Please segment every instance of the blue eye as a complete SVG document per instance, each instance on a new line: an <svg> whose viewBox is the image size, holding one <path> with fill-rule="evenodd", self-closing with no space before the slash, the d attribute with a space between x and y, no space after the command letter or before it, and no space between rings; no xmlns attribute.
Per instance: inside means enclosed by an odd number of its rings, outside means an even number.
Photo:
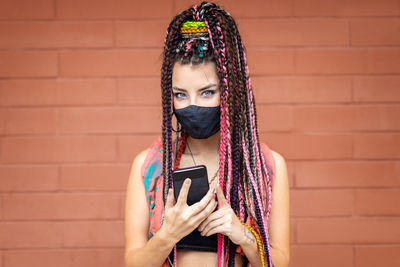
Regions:
<svg viewBox="0 0 400 267"><path fill-rule="evenodd" d="M202 92L202 96L209 97L215 94L216 92L216 90L207 90Z"/></svg>
<svg viewBox="0 0 400 267"><path fill-rule="evenodd" d="M186 98L186 94L179 92L175 93L174 92L174 97L180 99Z"/></svg>

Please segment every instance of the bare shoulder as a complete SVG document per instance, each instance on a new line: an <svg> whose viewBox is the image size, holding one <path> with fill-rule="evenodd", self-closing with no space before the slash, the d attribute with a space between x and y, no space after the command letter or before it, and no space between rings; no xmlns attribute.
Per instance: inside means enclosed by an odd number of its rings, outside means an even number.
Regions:
<svg viewBox="0 0 400 267"><path fill-rule="evenodd" d="M147 149L146 149L137 154L132 163L131 169L131 173L137 171L135 172L140 171L140 170L146 159L147 155L150 150L149 148Z"/></svg>
<svg viewBox="0 0 400 267"><path fill-rule="evenodd" d="M273 150L271 150L271 152L273 156L276 166L276 168L279 168L286 167L286 161L284 157L279 153Z"/></svg>

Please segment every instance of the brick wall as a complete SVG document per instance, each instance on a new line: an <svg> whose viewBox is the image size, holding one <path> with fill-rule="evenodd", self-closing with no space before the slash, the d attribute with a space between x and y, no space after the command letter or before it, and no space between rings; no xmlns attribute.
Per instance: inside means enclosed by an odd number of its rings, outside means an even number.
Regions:
<svg viewBox="0 0 400 267"><path fill-rule="evenodd" d="M147 147L160 132L160 105L159 74L162 44L168 21L177 11L188 7L192 2L179 0L140 1L128 0L0 0L0 267L39 266L99 266L123 266L124 226L124 195L131 162L137 152ZM287 158L291 188L291 267L315 266L334 267L400 266L400 232L400 0L253 0L247 1L227 0L219 2L236 18L247 48L259 115L258 119L262 140Z"/></svg>

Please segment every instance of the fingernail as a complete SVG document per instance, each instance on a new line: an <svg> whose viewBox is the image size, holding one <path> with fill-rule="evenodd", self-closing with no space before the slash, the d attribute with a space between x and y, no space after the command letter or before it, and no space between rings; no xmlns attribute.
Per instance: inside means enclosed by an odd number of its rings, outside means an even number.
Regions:
<svg viewBox="0 0 400 267"><path fill-rule="evenodd" d="M190 183L190 179L188 177L186 180L185 178L185 183L188 184Z"/></svg>

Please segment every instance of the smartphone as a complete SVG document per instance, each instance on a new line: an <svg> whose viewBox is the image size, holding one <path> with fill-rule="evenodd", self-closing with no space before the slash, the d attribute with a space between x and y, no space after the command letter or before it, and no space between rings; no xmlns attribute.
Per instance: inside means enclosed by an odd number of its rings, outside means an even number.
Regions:
<svg viewBox="0 0 400 267"><path fill-rule="evenodd" d="M204 196L208 192L209 188L208 178L206 166L202 165L199 165L190 167L177 169L173 170L172 174L175 200L177 200L183 183L186 178L191 178L191 185L189 189L187 200L187 204L191 205L201 200Z"/></svg>

